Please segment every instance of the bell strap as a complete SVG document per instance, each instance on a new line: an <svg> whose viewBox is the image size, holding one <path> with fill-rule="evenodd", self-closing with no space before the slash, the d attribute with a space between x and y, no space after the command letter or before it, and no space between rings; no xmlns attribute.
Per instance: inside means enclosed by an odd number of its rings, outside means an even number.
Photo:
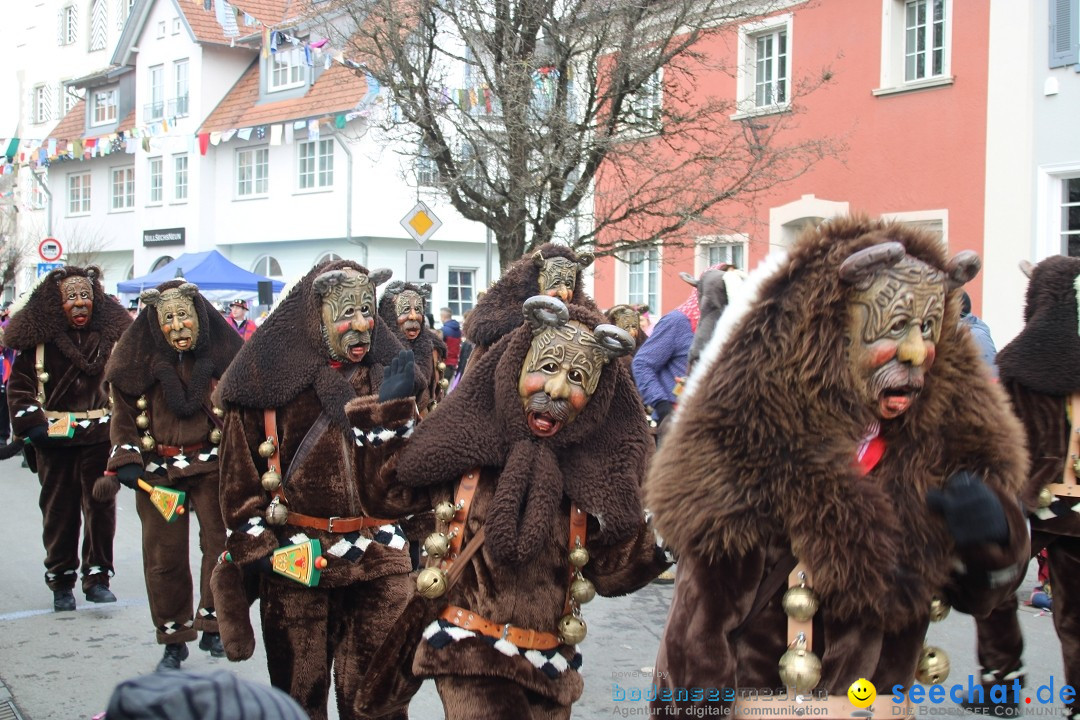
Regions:
<svg viewBox="0 0 1080 720"><path fill-rule="evenodd" d="M455 514L448 527L449 549L447 553L440 562L440 567L445 570L451 567L461 551L465 526L473 497L477 488L480 472L480 468L473 468L463 475L456 488L454 498Z"/></svg>
<svg viewBox="0 0 1080 720"><path fill-rule="evenodd" d="M571 506L569 520L568 551L572 551L576 548L585 548L587 524L587 514L578 508L575 502ZM579 569L571 564L569 568L569 578L567 595L564 607L564 614L572 611L571 599L569 589Z"/></svg>
<svg viewBox="0 0 1080 720"><path fill-rule="evenodd" d="M800 621L789 615L787 626L787 640L789 648L802 635L805 641L805 646L808 651L812 650L813 644L813 617ZM810 571L803 562L799 561L793 570L788 574L788 589L804 584L812 588L812 580Z"/></svg>
<svg viewBox="0 0 1080 720"><path fill-rule="evenodd" d="M466 609L450 605L440 614L440 618L460 628L493 638L506 640L519 648L531 650L552 650L562 643L557 636L552 633L514 626L508 623L504 624L495 623Z"/></svg>
<svg viewBox="0 0 1080 720"><path fill-rule="evenodd" d="M753 604L743 621L728 634L729 643L735 643L764 607L772 598L798 563L792 554L786 553L783 557L759 585Z"/></svg>
<svg viewBox="0 0 1080 720"><path fill-rule="evenodd" d="M396 524L396 520L383 519L364 516L319 518L298 513L290 510L287 517L287 524L340 534L354 532L364 529Z"/></svg>
<svg viewBox="0 0 1080 720"><path fill-rule="evenodd" d="M37 386L38 390L36 398L43 409L46 402L44 383L41 378L43 371L37 371L36 373L38 384ZM36 347L35 352L35 368L44 366L45 347L43 343L39 343Z"/></svg>
<svg viewBox="0 0 1080 720"><path fill-rule="evenodd" d="M1070 429L1068 446L1064 463L1061 483L1052 483L1046 486L1055 496L1080 497L1080 486L1077 482L1075 464L1080 458L1080 394L1074 393L1069 396Z"/></svg>
<svg viewBox="0 0 1080 720"><path fill-rule="evenodd" d="M267 438L273 442L274 450L273 454L267 459L268 465L268 470L274 470L280 474L282 471L280 457L280 446L278 430L276 419L276 409L272 407L264 409L264 432ZM274 492L275 497L279 497L284 500L283 494L280 489Z"/></svg>

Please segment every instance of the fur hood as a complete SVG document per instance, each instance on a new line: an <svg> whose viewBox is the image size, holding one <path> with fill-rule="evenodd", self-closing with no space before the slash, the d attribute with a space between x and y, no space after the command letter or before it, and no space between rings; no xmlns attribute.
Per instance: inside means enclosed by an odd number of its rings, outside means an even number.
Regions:
<svg viewBox="0 0 1080 720"><path fill-rule="evenodd" d="M462 329L463 335L476 346L485 349L524 323L521 308L527 299L538 294L540 269L534 258L535 252L515 261L492 287L484 293L465 322ZM562 257L585 266L591 263L591 255L579 256L572 248L554 243L546 243L537 250L543 258ZM579 269L571 304L583 306L595 312L600 311L581 286Z"/></svg>
<svg viewBox="0 0 1080 720"><path fill-rule="evenodd" d="M258 409L284 406L308 387L313 387L325 411L339 429L348 430L350 426L344 412L345 403L355 397L355 392L345 377L331 366L322 333L321 300L312 288L315 278L328 271L352 268L370 277L377 284L389 278L389 270L370 273L362 266L349 260L338 260L317 265L298 282L241 349L225 374L218 389L224 401L243 407ZM382 378L382 370L403 348L376 313L370 350L359 364L370 368L373 386L377 387Z"/></svg>
<svg viewBox="0 0 1080 720"><path fill-rule="evenodd" d="M66 266L50 272L43 281L37 285L21 309L12 316L4 332L4 346L21 351L31 350L40 343L55 343L70 359L73 349L67 335L70 325L64 312L58 287L65 278L75 276L88 277L93 286L93 308L90 321L82 331L100 332L100 352L101 366L95 374L100 373L104 367L104 359L108 357L113 346L131 323L129 314L118 302L105 295L100 279L101 271L95 266L86 267Z"/></svg>
<svg viewBox="0 0 1080 720"><path fill-rule="evenodd" d="M1025 325L1020 334L998 353L996 360L1002 382L1013 381L1038 392L1051 395L1066 395L1080 391L1080 375L1076 372L1080 364L1080 333L1078 329L1078 299L1080 271L1080 257L1053 256L1042 261L1033 268L1026 295Z"/></svg>
<svg viewBox="0 0 1080 720"><path fill-rule="evenodd" d="M130 395L141 395L155 383L155 368L159 365L176 365L179 354L168 342L161 330L156 307L147 304L118 342L106 368L106 378L120 390ZM200 292L192 296L199 322L199 334L195 348L191 351L196 360L196 366L206 365L209 377L220 378L243 344L243 340L235 330L230 327L225 319ZM177 279L159 285L156 289L159 293L183 285L185 281Z"/></svg>
<svg viewBox="0 0 1080 720"><path fill-rule="evenodd" d="M488 542L498 557L508 562L521 562L537 551L551 523L562 522L556 515L564 493L601 522L600 542L611 543L623 540L639 528L642 515L640 484L653 441L646 427L644 409L623 362L607 362L592 398L575 420L550 438L536 438L529 430L518 392L519 376L532 342L532 329L523 323L493 347L464 375L456 389L418 426L398 461L398 481L411 487L456 483L462 474L475 467L500 468L499 482L486 524ZM570 305L570 317L592 328L604 320L591 310Z"/></svg>
<svg viewBox="0 0 1080 720"><path fill-rule="evenodd" d="M802 234L788 256L774 255L755 271L740 297L724 313L691 378L668 434L651 465L646 485L647 506L654 512L658 532L678 551L711 560L722 554L740 556L773 537L788 538L792 551L813 570L815 590L840 618L927 608L932 594L949 581L955 549L942 519L927 509L925 493L959 470L971 470L1004 495L1015 495L1022 486L1027 466L1023 432L1003 393L980 369L981 361L968 330L958 324L961 290L947 293L942 331L923 391L907 413L881 427L887 449L870 482L860 476L855 463L859 443L875 417L855 401L846 348L849 298L855 289L840 280L839 265L854 252L889 240L903 244L908 254L948 274L943 245L932 233L857 216L832 220Z"/></svg>
<svg viewBox="0 0 1080 720"><path fill-rule="evenodd" d="M410 283L396 281L389 284L384 291L378 305L378 314L389 330L404 347L411 348L414 352L416 375L416 388L426 388L431 380L432 365L431 358L437 342L442 346L441 355L445 358L445 344L432 332L428 324L426 315L429 309L431 286L427 284L420 286ZM415 340L409 341L398 325L394 304L396 297L408 289L420 295L424 302L424 313L421 323L421 331Z"/></svg>

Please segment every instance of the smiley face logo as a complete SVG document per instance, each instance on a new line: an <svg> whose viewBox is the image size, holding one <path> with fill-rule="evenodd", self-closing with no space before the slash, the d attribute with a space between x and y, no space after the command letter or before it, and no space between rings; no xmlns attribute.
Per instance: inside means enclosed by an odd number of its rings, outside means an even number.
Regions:
<svg viewBox="0 0 1080 720"><path fill-rule="evenodd" d="M871 682L864 678L860 678L849 687L848 693L848 697L852 704L860 708L867 708L873 703L876 698L876 688Z"/></svg>

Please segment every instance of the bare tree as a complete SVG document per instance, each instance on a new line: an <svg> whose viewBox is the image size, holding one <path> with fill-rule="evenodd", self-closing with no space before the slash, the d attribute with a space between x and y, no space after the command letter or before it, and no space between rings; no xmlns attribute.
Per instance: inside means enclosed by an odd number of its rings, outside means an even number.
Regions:
<svg viewBox="0 0 1080 720"><path fill-rule="evenodd" d="M100 230L92 229L84 224L82 225L69 225L63 228L63 235L62 242L64 249L64 260L66 264L82 267L101 264L102 255L108 248L110 242Z"/></svg>
<svg viewBox="0 0 1080 720"><path fill-rule="evenodd" d="M738 22L770 12L786 0L325 0L317 4L317 21L350 58L364 64L356 69L385 88L389 107L377 121L389 140L398 140L415 159L417 185L439 185L458 213L493 230L503 268L534 246L559 237L574 246L591 245L600 253L655 243L683 243L687 225L705 223L712 206L745 198L797 176L838 148L825 139L789 140L783 132L798 113L798 99L831 77L825 67L791 85L787 112L732 121L729 117L740 109L733 98L712 94L695 79L731 77L736 71L724 53L709 53L710 40L733 47Z"/></svg>

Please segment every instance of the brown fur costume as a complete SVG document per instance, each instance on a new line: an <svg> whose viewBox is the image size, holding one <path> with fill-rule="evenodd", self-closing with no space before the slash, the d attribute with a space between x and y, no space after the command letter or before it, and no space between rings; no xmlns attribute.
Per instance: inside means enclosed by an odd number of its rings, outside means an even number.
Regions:
<svg viewBox="0 0 1080 720"><path fill-rule="evenodd" d="M933 235L899 225L870 221L866 216L835 219L803 234L790 252L756 271L757 287L748 287L738 307L728 308L690 381L670 434L651 462L645 495L661 536L680 554L676 588L656 667L663 694L679 688L779 688L778 662L786 647L787 618L780 606L781 586L736 639L728 634L746 620L761 585L776 565L792 554L808 566L822 607L814 617L814 650L824 665L818 687L843 696L852 682L864 676L879 688L911 683L929 619L930 600L938 593L963 612L984 612L1016 587L1028 549L1023 517L1015 498L1027 463L1022 434L1002 392L979 370L979 357L966 329L958 326L959 290L948 293L936 357L919 398L903 416L881 424L886 453L869 475L861 477L855 462L857 446L875 416L857 400L847 358L849 305L854 289L839 279L840 264L854 252L885 241L901 242L909 255L943 271L947 267L941 241ZM926 492L960 469L981 476L1005 507L1010 536L1006 546L980 545L959 551L941 518L927 509ZM963 560L967 573L955 571L956 560Z"/></svg>
<svg viewBox="0 0 1080 720"><path fill-rule="evenodd" d="M456 586L441 601L467 608L494 622L553 633L564 610L568 585L568 522L571 499L588 514L587 548L591 558L582 571L601 595L622 595L643 586L667 566L643 517L639 486L651 445L641 404L624 367L616 361L606 365L592 398L577 418L550 438L537 438L530 433L518 391L518 378L533 338L530 326L521 325L489 350L440 406L420 424L398 460L396 477L386 477L388 496L447 496L466 471L482 468L463 536L466 545L482 526L487 538ZM568 717L570 704L581 695L582 681L576 669L581 660L573 646L561 645L553 651L563 669L547 675L505 641L500 650L482 635L439 646L437 640L420 642L411 671L418 677L435 677L449 718L482 719L532 717L539 708L555 717ZM348 413L356 424L367 424L371 406L366 399L351 403ZM602 318L588 309L570 306L570 316L593 328Z"/></svg>
<svg viewBox="0 0 1080 720"><path fill-rule="evenodd" d="M1046 548L1053 594L1054 622L1062 648L1066 683L1075 687L1080 681L1080 609L1080 512L1074 509L1075 498L1056 498L1049 508L1039 508L1039 492L1048 484L1061 482L1064 464L1072 461L1069 457L1070 422L1066 412L1070 395L1080 392L1080 336L1078 329L1077 279L1080 275L1080 258L1057 256L1046 259L1033 268L1027 292L1024 330L996 356L1002 382L1025 429L1031 450L1031 462L1023 498L1032 511L1032 554ZM983 674L995 678L988 684L1008 682L1022 673L1023 640L1017 615L1017 596L1011 595L987 617L977 619L978 655ZM1080 701L1069 707L1073 718L1080 717Z"/></svg>
<svg viewBox="0 0 1080 720"><path fill-rule="evenodd" d="M108 388L103 371L117 340L132 321L126 310L102 291L99 268L67 266L51 272L34 290L23 308L13 315L5 332L4 345L19 351L9 380L8 397L13 432L23 438L35 426L46 426L47 420L37 399L39 375L35 369L35 349L40 343L45 346L44 369L50 378L44 384L46 410L74 412L108 408ZM51 439L46 446L26 446L27 463L37 472L42 485L39 502L44 522L46 581L52 591L72 588L81 564L83 590L97 584L108 586L113 570L113 539L115 528L115 499L95 499L92 493L94 482L104 471L109 449L109 423L107 418L79 421L71 439ZM72 329L64 312L58 283L73 275L90 278L93 289L93 309L89 323L83 329ZM79 543L81 521L84 525L80 564Z"/></svg>
<svg viewBox="0 0 1080 720"><path fill-rule="evenodd" d="M272 685L289 692L315 720L326 719L332 664L340 718L355 718L353 696L380 643L408 598L411 563L402 538L391 522L387 534L402 541L374 540L374 527L346 534L290 524L271 526L263 519L272 495L259 482L269 463L257 450L266 437L264 409L275 408L283 482L282 489L289 511L319 518L381 517L378 497L371 494L369 476L387 461L394 444L388 443L377 449L359 449L343 412L347 400L378 393L384 366L403 349L376 314L370 349L360 363L332 366L321 329L321 300L314 288L314 280L325 272L349 267L367 275L367 270L352 261L336 261L313 268L294 288L237 355L218 388L226 410L221 455L221 506L226 525L233 530L226 544L233 562L220 564L214 573L213 585L223 643L230 659L244 659L253 651L253 638L237 566L257 567L275 548L297 542L299 536L319 540L328 563L317 586L307 587L273 574L262 575L259 591L263 634ZM310 440L310 451L298 464L293 461L307 434L323 413L330 419L325 431ZM383 404L385 412L409 422L416 406L412 397ZM387 277L382 273L372 273L372 283Z"/></svg>
<svg viewBox="0 0 1080 720"><path fill-rule="evenodd" d="M426 412L428 407L440 401L443 395L439 382L442 378L442 373L437 366L440 361L435 359L439 353L444 360L446 353L445 343L432 332L427 322L426 313L431 291L430 285L419 286L414 284L397 281L390 283L384 291L378 306L379 316L402 345L413 350L416 367L417 402L419 407ZM414 291L424 300L425 310L421 323L421 331L415 340L409 340L399 326L394 304L398 295L406 291Z"/></svg>
<svg viewBox="0 0 1080 720"><path fill-rule="evenodd" d="M153 622L160 645L193 641L198 630L217 633L216 607L210 585L211 572L225 545L225 528L222 521L219 498L218 448L208 439L215 425L209 415L213 380L220 378L244 342L195 287L181 280L173 280L157 286L156 293L184 286L194 304L199 326L194 349L180 354L168 341L162 331L158 310L151 299L119 341L106 367L106 376L112 385L114 416L111 425L112 450L107 468L113 471L132 463L144 468L144 476L151 484L169 486L185 492L199 519L201 559L198 614L193 612L193 585L189 557L190 511L169 524L152 506L146 493L137 489L136 502L141 521L144 574ZM142 450L139 443L144 434L137 426L137 419L144 411L150 422L148 432L158 444L154 450ZM145 411L136 407L140 396L146 401ZM179 456L171 454L180 446L186 450ZM111 475L101 481L119 483Z"/></svg>

